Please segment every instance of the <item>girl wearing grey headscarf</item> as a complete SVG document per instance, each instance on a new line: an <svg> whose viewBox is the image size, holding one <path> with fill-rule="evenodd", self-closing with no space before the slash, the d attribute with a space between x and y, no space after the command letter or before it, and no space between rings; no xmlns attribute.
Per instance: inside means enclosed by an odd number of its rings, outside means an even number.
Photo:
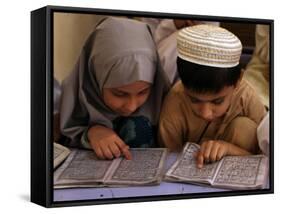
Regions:
<svg viewBox="0 0 281 214"><path fill-rule="evenodd" d="M147 25L138 21L122 18L116 18L110 17L103 20L97 26L86 42L72 73L63 82L62 86L61 115L61 133L70 139L69 146L79 146L90 148L94 150L99 158L109 158L118 157L122 154L129 159L130 154L128 150L129 147L150 147L155 146L154 129L158 122L162 101L170 86L167 78L161 68L156 49L151 33ZM117 89L126 86L133 87L137 84L145 84L150 86L148 91L138 93L148 93L143 102L137 104L133 112L125 116L115 111L110 104L112 100L105 100L105 93L106 89ZM112 94L115 100L126 100L121 96ZM128 93L125 98L136 96Z"/></svg>

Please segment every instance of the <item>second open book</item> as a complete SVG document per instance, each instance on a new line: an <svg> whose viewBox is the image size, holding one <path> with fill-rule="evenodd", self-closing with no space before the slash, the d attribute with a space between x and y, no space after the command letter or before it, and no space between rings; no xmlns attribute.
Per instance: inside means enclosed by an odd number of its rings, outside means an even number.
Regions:
<svg viewBox="0 0 281 214"><path fill-rule="evenodd" d="M171 168L167 171L165 179L168 181L183 182L205 184L211 185L215 187L233 189L259 189L265 187L267 182L268 172L268 158L263 155L237 156L227 156L223 157L220 161L210 164L205 164L201 169L197 168L196 160L193 154L198 151L201 147L197 144L191 143L187 143L185 146L183 151Z"/></svg>

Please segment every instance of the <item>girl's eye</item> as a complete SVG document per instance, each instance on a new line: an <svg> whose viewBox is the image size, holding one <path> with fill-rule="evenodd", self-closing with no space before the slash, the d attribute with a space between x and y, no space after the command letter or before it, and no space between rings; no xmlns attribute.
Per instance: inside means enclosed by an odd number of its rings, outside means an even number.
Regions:
<svg viewBox="0 0 281 214"><path fill-rule="evenodd" d="M113 92L113 95L117 97L125 97L127 94L126 93L118 92Z"/></svg>
<svg viewBox="0 0 281 214"><path fill-rule="evenodd" d="M146 89L144 90L140 92L139 91L139 95L144 95L148 94L150 90L148 89Z"/></svg>

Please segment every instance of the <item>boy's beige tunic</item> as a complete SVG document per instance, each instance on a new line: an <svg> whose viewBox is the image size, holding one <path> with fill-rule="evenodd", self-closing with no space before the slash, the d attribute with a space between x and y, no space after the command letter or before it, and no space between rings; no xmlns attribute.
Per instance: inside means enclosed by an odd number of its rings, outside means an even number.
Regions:
<svg viewBox="0 0 281 214"><path fill-rule="evenodd" d="M195 115L191 108L191 102L184 92L184 87L180 80L171 90L165 99L160 117L159 128L159 137L160 145L165 146L173 150L180 150L185 142L196 142L199 140L200 136L207 124L207 122ZM250 85L244 79L238 88L234 93L231 104L226 114L215 122L211 122L201 141L206 140L224 140L224 136L228 135L227 129L234 119L241 118L247 118L253 124L257 126L265 115L266 111L264 106L259 99L257 95ZM243 129L237 133L243 137L247 137L247 130Z"/></svg>

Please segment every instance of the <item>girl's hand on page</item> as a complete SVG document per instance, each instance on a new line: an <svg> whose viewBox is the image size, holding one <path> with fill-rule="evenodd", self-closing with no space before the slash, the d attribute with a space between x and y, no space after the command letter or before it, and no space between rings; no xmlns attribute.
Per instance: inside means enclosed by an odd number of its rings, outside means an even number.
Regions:
<svg viewBox="0 0 281 214"><path fill-rule="evenodd" d="M229 147L229 143L219 140L210 140L202 143L200 149L197 153L196 156L197 162L197 166L198 168L202 168L204 163L211 163L217 161L218 161L224 156L228 154Z"/></svg>
<svg viewBox="0 0 281 214"><path fill-rule="evenodd" d="M103 159L111 159L121 157L119 156L124 155L126 159L132 159L131 154L129 150L129 146L126 145L112 129L103 126L97 125L92 127L91 127L88 132L88 138L90 143L98 158Z"/></svg>

